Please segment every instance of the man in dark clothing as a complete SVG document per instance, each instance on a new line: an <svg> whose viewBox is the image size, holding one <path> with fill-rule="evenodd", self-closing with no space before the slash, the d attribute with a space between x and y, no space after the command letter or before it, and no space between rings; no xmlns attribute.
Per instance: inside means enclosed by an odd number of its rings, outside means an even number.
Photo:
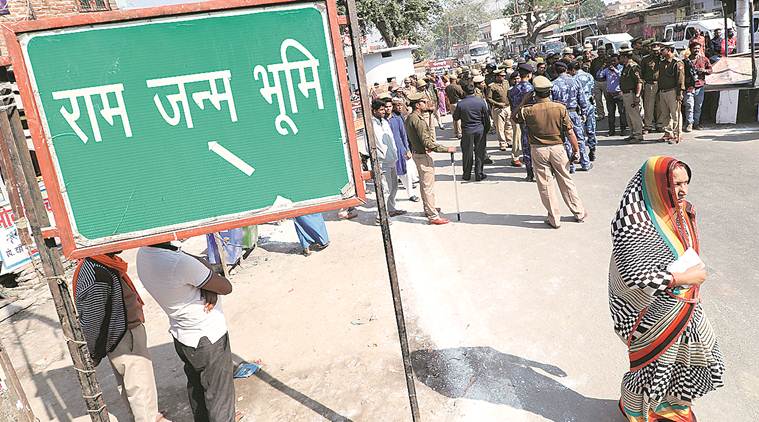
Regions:
<svg viewBox="0 0 759 422"><path fill-rule="evenodd" d="M72 282L77 313L90 355L95 365L99 364L104 357L108 357L118 384L118 390L127 402L132 419L136 422L152 422L166 419L158 412L157 391L153 368L147 344L146 330L144 324L143 302L127 273L127 263L113 253L85 258L79 262L74 273Z"/></svg>
<svg viewBox="0 0 759 422"><path fill-rule="evenodd" d="M485 158L486 146L486 138L483 136L490 130L490 121L488 107L483 99L474 95L475 91L474 85L470 83L465 86L464 90L466 97L459 102L453 115L454 121L461 121L463 135L461 141L461 146L463 157L463 180L470 180L474 154L474 169L476 181L484 180L486 177L483 170L483 162Z"/></svg>

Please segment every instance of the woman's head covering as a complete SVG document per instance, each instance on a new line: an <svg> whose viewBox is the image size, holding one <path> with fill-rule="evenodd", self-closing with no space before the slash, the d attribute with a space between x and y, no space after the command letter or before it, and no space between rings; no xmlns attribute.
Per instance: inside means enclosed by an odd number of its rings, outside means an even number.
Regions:
<svg viewBox="0 0 759 422"><path fill-rule="evenodd" d="M678 201L677 195L674 188L673 173L676 168L681 167L686 170L690 181L692 174L690 167L686 164L672 157L656 156L648 159L629 183L612 225L612 230L614 234L633 223L638 224L646 223L652 225L675 256L679 257L690 247L699 252L698 235L695 224L695 213L691 204L686 201Z"/></svg>

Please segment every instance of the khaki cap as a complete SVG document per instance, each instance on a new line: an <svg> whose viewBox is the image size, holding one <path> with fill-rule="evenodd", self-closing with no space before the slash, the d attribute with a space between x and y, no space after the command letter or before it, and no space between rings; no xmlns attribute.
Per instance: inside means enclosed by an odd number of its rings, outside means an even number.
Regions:
<svg viewBox="0 0 759 422"><path fill-rule="evenodd" d="M480 83L485 81L485 78L483 76L479 75L475 76L473 79L474 84L475 83Z"/></svg>
<svg viewBox="0 0 759 422"><path fill-rule="evenodd" d="M552 86L552 82L547 78L543 76L538 76L533 79L533 84L536 91L547 91L551 90Z"/></svg>
<svg viewBox="0 0 759 422"><path fill-rule="evenodd" d="M391 99L392 97L390 93L388 92L382 92L376 97L379 99Z"/></svg>
<svg viewBox="0 0 759 422"><path fill-rule="evenodd" d="M543 57L537 57L535 60L536 63L539 64L545 63L545 61Z"/></svg>
<svg viewBox="0 0 759 422"><path fill-rule="evenodd" d="M506 59L503 63L506 68L512 68L514 63L512 59Z"/></svg>
<svg viewBox="0 0 759 422"><path fill-rule="evenodd" d="M407 97L410 102L416 102L427 99L427 96L421 93L412 93L414 94L409 94Z"/></svg>
<svg viewBox="0 0 759 422"><path fill-rule="evenodd" d="M573 49L570 47L566 47L562 50L562 54L573 54Z"/></svg>
<svg viewBox="0 0 759 422"><path fill-rule="evenodd" d="M422 88L427 86L427 82L426 81L422 79L423 80L419 80L417 84L417 88Z"/></svg>

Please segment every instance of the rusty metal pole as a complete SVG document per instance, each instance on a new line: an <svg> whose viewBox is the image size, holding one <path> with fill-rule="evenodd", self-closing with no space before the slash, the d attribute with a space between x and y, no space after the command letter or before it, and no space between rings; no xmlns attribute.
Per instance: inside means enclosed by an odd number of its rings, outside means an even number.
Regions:
<svg viewBox="0 0 759 422"><path fill-rule="evenodd" d="M11 163L11 170L25 208L15 210L19 230L28 227L39 252L42 268L52 296L75 371L81 387L87 410L93 422L108 422L109 418L106 406L77 316L73 301L65 278L65 272L58 249L47 244L41 229L49 226L50 222L36 177L18 112L14 104L0 107L0 133L5 146L1 151L9 155L2 160Z"/></svg>
<svg viewBox="0 0 759 422"><path fill-rule="evenodd" d="M367 138L372 166L372 175L375 188L380 223L396 320L400 343L412 420L416 422L420 420L420 416L414 381L404 316L393 247L389 223L389 217L384 197L381 168L377 156L375 138L373 128L371 107L368 101L366 76L362 52L357 11L355 0L346 0L346 7L348 15L348 27L351 37L351 44L356 70L358 89L364 117L365 134Z"/></svg>

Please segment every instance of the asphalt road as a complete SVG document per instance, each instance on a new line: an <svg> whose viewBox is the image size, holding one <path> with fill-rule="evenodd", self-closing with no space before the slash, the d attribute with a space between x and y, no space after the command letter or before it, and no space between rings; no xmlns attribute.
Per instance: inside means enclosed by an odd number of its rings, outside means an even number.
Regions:
<svg viewBox="0 0 759 422"><path fill-rule="evenodd" d="M626 348L613 332L607 301L607 275L610 252L609 224L627 181L650 155L670 154L689 163L695 173L689 196L697 208L709 278L703 289L704 308L715 328L727 365L726 386L696 402L695 410L701 422L751 422L759 420L759 371L756 354L759 346L756 300L759 295L756 242L759 166L759 127L728 126L685 135L685 143L675 146L651 142L633 145L602 137L595 170L574 176L581 196L591 215L585 224L573 223L567 208L561 230L551 230L542 223L545 215L534 184L522 181L524 171L509 167L507 155L489 144L495 163L487 168L487 181L459 184L462 221L436 228L425 224L421 204L407 201L404 192L399 193L399 206L411 212L394 220L392 228L422 421L486 421L623 422L616 408L621 378L627 367ZM327 215L331 246L307 258L299 255L292 223L260 226L261 245L232 278L235 292L222 300L236 359L260 360L264 370L252 378L235 381L238 407L256 421L410 421L399 347L379 228L375 226L372 196L355 221L337 221L333 213ZM51 301L42 301L0 324L0 335L23 382L36 416L42 421L88 421ZM165 315L145 291L148 340L158 380L160 407L172 421L191 421L181 365L173 349ZM453 220L455 204L449 155L436 153L438 206ZM130 420L117 392L109 366L104 362L97 370L110 411L119 422ZM186 242L185 249L202 254L206 241L197 237ZM134 251L126 251L123 258L133 264ZM139 288L140 284L133 266L129 269ZM441 140L452 134L444 130Z"/></svg>

